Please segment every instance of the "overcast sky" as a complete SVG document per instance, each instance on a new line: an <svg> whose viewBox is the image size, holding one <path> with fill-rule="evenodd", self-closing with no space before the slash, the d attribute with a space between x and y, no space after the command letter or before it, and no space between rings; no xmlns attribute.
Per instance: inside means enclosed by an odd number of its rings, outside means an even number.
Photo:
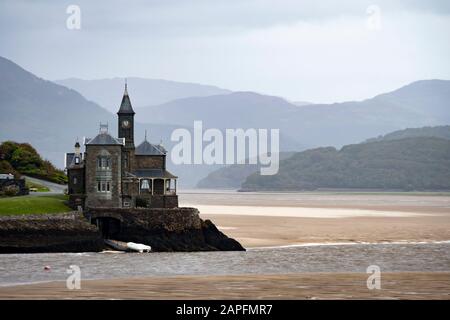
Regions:
<svg viewBox="0 0 450 320"><path fill-rule="evenodd" d="M52 80L73 77L88 79L134 76L210 84L233 90L252 91L281 96L291 100L300 100L316 102L333 102L368 98L420 79L450 79L450 0L408 1L323 0L305 1L261 0L147 1L42 1L0 0L0 55L12 60L41 77ZM77 4L81 10L81 30L71 30L66 27L67 6ZM366 13L370 5L377 5L381 13Z"/></svg>

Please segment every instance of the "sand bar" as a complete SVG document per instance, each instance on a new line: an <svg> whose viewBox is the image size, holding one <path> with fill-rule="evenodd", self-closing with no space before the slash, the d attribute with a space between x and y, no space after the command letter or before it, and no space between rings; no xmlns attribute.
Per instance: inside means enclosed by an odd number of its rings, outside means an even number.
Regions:
<svg viewBox="0 0 450 320"><path fill-rule="evenodd" d="M366 217L348 217L336 219L324 218L284 217L240 215L229 215L219 214L215 215L201 214L202 218L212 220L225 234L238 240L246 247L264 247L294 245L309 243L329 243L366 242L371 243L394 242L423 242L446 241L450 240L450 215L427 215L394 217L390 216Z"/></svg>
<svg viewBox="0 0 450 320"><path fill-rule="evenodd" d="M205 205L187 204L186 207L197 207L203 215L235 215L258 216L290 217L309 218L338 218L361 217L408 217L424 215L425 214L409 212L373 210L367 209L354 209L332 208L314 208L296 207L246 206L225 206Z"/></svg>
<svg viewBox="0 0 450 320"><path fill-rule="evenodd" d="M0 287L0 299L150 299L450 299L450 272L424 273L416 272L414 273L382 273L380 290L368 290L366 283L368 275L363 273L310 273L279 275L202 276L153 277L105 280L90 280L82 281L80 290L67 290L65 282L57 282L43 283L10 287Z"/></svg>

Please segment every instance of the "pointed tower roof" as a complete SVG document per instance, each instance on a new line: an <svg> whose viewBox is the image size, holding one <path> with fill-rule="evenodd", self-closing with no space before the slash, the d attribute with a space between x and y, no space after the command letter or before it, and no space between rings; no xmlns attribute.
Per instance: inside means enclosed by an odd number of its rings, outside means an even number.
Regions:
<svg viewBox="0 0 450 320"><path fill-rule="evenodd" d="M117 114L135 114L135 113L132 107L130 99L128 94L127 87L127 83L125 79L125 87L123 96L119 111L118 110Z"/></svg>

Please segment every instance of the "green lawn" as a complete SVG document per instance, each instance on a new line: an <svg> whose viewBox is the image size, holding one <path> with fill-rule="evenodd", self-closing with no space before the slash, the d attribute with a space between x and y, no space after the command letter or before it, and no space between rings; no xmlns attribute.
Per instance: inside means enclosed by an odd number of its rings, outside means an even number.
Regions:
<svg viewBox="0 0 450 320"><path fill-rule="evenodd" d="M50 190L47 187L37 183L32 182L28 180L26 180L26 187L30 188L35 188L37 192L47 192ZM30 192L32 192L31 189Z"/></svg>
<svg viewBox="0 0 450 320"><path fill-rule="evenodd" d="M10 197L0 198L0 215L9 215L32 214L58 213L71 211L71 209L64 204L64 201L68 199L66 195L44 195L42 196L26 196Z"/></svg>

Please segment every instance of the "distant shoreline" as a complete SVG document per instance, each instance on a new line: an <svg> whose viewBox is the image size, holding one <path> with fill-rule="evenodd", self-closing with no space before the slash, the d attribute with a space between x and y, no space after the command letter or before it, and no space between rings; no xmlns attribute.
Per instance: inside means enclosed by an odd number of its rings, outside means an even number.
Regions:
<svg viewBox="0 0 450 320"><path fill-rule="evenodd" d="M415 191L393 190L362 189L333 189L307 190L279 190L281 191L273 190L243 190L231 188L229 189L214 189L191 188L187 189L181 189L177 192L180 194L228 194L232 193L241 194L312 194L323 195L330 194L363 195L389 195L418 196L422 195L427 196L450 196L450 190L441 190Z"/></svg>

